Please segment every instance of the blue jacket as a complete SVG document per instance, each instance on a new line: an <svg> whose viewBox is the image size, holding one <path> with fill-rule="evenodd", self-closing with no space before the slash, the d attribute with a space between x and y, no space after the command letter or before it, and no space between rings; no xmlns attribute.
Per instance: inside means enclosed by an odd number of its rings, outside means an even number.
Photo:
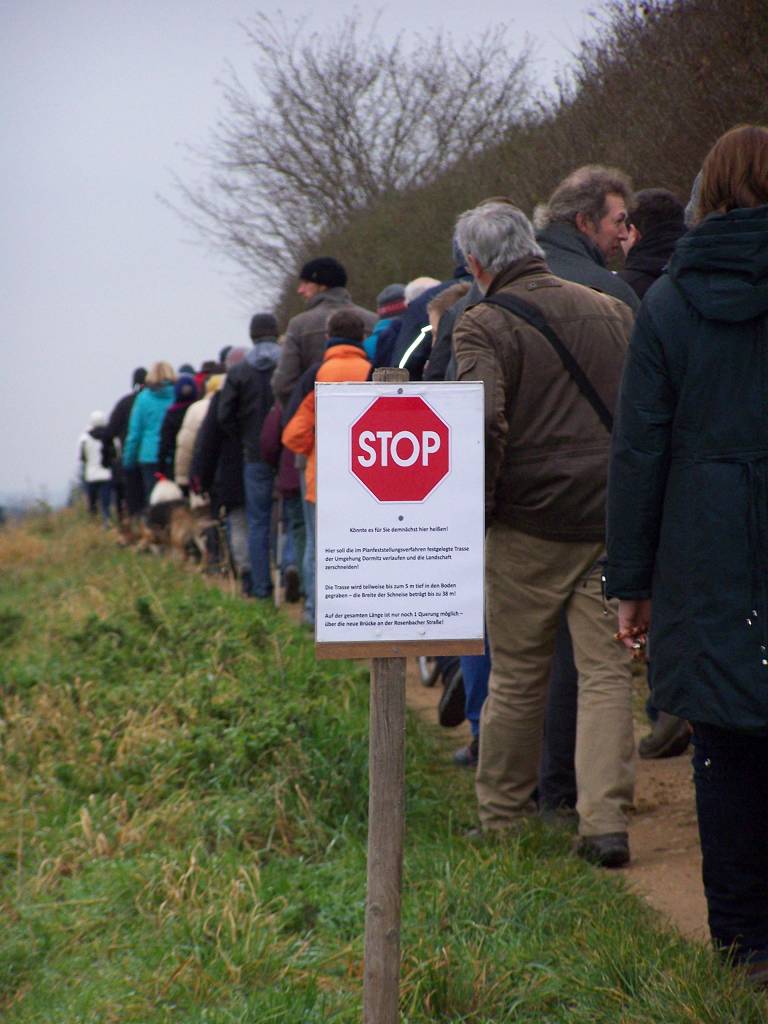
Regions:
<svg viewBox="0 0 768 1024"><path fill-rule="evenodd" d="M136 397L131 410L127 434L123 451L123 466L129 470L138 464L153 464L158 462L161 430L165 414L174 401L174 387L171 382L155 387L145 386Z"/></svg>
<svg viewBox="0 0 768 1024"><path fill-rule="evenodd" d="M383 332L387 331L393 323L399 322L396 318L386 317L377 321L371 333L363 342L363 347L368 358L374 366L378 365L376 362L378 341Z"/></svg>
<svg viewBox="0 0 768 1024"><path fill-rule="evenodd" d="M711 215L677 242L667 273L647 291L636 322L621 387L609 479L607 588L610 595L631 599L652 598L649 670L654 702L659 708L690 720L748 732L768 734L768 205Z"/></svg>

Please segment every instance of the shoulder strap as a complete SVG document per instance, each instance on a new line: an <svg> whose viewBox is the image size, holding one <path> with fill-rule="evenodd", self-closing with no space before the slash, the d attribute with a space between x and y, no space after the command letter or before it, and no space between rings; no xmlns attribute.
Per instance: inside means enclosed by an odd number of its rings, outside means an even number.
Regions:
<svg viewBox="0 0 768 1024"><path fill-rule="evenodd" d="M537 307L509 294L498 293L492 296L484 298L482 302L499 306L518 316L536 328L547 340L555 350L565 368L593 409L606 429L610 433L613 427L613 417L578 362L546 320L542 313Z"/></svg>

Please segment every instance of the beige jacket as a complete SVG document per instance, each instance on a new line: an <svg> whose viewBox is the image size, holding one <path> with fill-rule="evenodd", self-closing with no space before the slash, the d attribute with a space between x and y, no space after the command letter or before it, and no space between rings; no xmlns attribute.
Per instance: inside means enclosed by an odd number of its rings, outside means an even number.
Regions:
<svg viewBox="0 0 768 1024"><path fill-rule="evenodd" d="M604 538L605 499L610 437L591 405L572 380L552 346L535 328L506 310L480 302L464 311L453 333L458 380L482 380L485 385L486 479L486 516L489 523L495 519L529 534L559 541L598 541ZM509 266L495 277L486 294L505 291L538 308L583 369L609 410L614 410L624 359L633 323L632 313L625 303L591 289L554 277L540 258L528 257Z"/></svg>
<svg viewBox="0 0 768 1024"><path fill-rule="evenodd" d="M186 412L177 436L174 464L174 480L181 486L189 486L189 474L194 453L194 448L198 433L208 411L212 395L222 386L225 378L223 374L216 374L209 377L206 382L206 393L203 398L191 404Z"/></svg>

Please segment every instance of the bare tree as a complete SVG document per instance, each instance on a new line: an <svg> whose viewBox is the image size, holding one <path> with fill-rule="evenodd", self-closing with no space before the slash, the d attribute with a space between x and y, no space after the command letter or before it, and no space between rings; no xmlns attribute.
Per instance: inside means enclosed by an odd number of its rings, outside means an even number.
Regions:
<svg viewBox="0 0 768 1024"><path fill-rule="evenodd" d="M196 154L203 168L203 184L176 183L183 201L175 207L212 244L261 282L277 286L322 235L347 223L356 212L373 207L381 198L432 181L453 164L472 156L499 139L523 116L529 93L527 40L517 55L510 54L504 26L457 46L442 32L427 40L400 36L388 43L379 33L376 22L365 31L354 16L323 32L308 34L301 25L292 27L261 14L245 29L256 54L252 88L231 70L223 88L225 112L205 150Z"/></svg>

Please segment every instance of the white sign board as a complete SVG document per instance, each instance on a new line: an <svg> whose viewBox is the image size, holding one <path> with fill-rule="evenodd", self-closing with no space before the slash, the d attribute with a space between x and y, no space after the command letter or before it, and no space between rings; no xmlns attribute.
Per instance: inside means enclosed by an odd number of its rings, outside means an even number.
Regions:
<svg viewBox="0 0 768 1024"><path fill-rule="evenodd" d="M317 527L316 638L318 656L339 656L332 647L359 645L357 656L482 652L483 648L484 590L484 447L483 386L481 382L316 384ZM338 652L354 658L356 650Z"/></svg>

